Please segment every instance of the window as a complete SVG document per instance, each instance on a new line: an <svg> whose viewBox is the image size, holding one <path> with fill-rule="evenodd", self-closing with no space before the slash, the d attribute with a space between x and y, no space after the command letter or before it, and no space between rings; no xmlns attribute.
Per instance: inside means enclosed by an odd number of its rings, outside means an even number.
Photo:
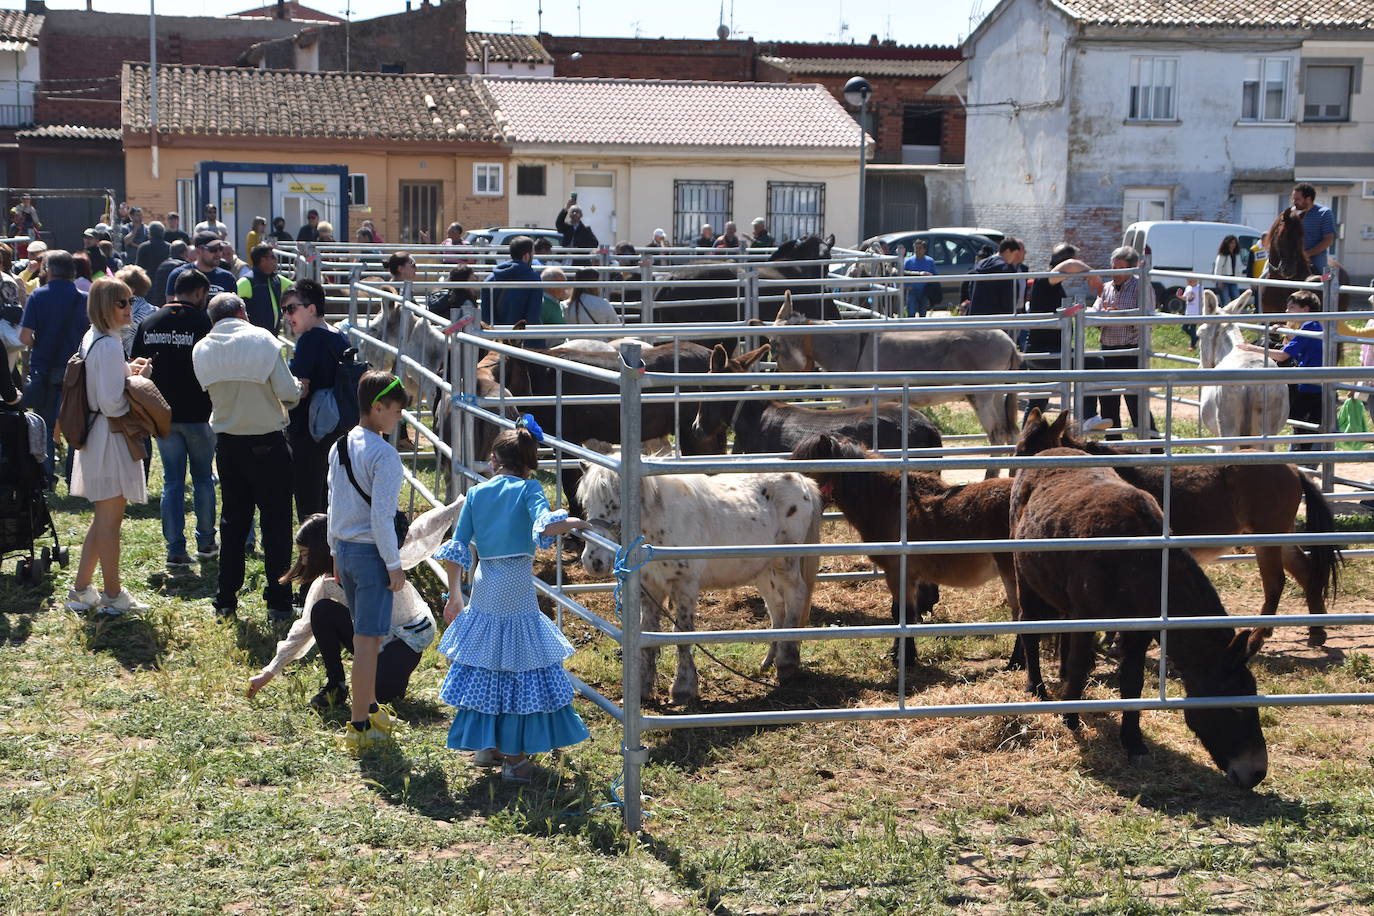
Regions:
<svg viewBox="0 0 1374 916"><path fill-rule="evenodd" d="M401 219L400 241L404 244L432 243L443 236L440 227L444 225L442 206L442 182L401 181L399 186L401 201L400 211Z"/></svg>
<svg viewBox="0 0 1374 916"><path fill-rule="evenodd" d="M1305 70L1303 118L1307 121L1349 121L1350 96L1353 88L1355 69L1348 65L1307 64Z"/></svg>
<svg viewBox="0 0 1374 916"><path fill-rule="evenodd" d="M1247 58L1245 62L1245 74L1242 86L1242 121L1284 121L1288 116L1287 96L1290 61L1284 58Z"/></svg>
<svg viewBox="0 0 1374 916"><path fill-rule="evenodd" d="M767 216L768 226L778 245L787 239L802 238L812 234L820 234L824 224L825 183L779 182L769 181L767 185L768 195Z"/></svg>
<svg viewBox="0 0 1374 916"><path fill-rule="evenodd" d="M195 179L191 178L177 178L176 183L176 208L181 218L182 225L188 228L193 226L200 221L199 215L200 211L195 202L196 198Z"/></svg>
<svg viewBox="0 0 1374 916"><path fill-rule="evenodd" d="M1122 226L1123 230L1134 222L1166 220L1170 218L1170 192L1166 189L1145 189L1129 189L1124 192Z"/></svg>
<svg viewBox="0 0 1374 916"><path fill-rule="evenodd" d="M1177 80L1178 59L1171 57L1132 57L1130 64L1130 90L1128 119L1133 120L1147 120L1170 121L1176 119L1175 95Z"/></svg>
<svg viewBox="0 0 1374 916"><path fill-rule="evenodd" d="M732 218L733 198L733 181L722 181L674 180L674 210L673 239L678 244L689 244L698 237L702 224L710 224L718 234L724 223Z"/></svg>
<svg viewBox="0 0 1374 916"><path fill-rule="evenodd" d="M501 163L474 163L473 170L473 189L475 195L484 196L499 196L503 194L503 169Z"/></svg>
<svg viewBox="0 0 1374 916"><path fill-rule="evenodd" d="M380 73L393 74L404 74L406 71L406 66L404 62L382 63L380 69Z"/></svg>
<svg viewBox="0 0 1374 916"><path fill-rule="evenodd" d="M546 196L546 165L518 165L517 170L517 187L516 194L523 196Z"/></svg>
<svg viewBox="0 0 1374 916"><path fill-rule="evenodd" d="M364 207L368 206L367 179L366 174L352 174L348 175L349 206Z"/></svg>

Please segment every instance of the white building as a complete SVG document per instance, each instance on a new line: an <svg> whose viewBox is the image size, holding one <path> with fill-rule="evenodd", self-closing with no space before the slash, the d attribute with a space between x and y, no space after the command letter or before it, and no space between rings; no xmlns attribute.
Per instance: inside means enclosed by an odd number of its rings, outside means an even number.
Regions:
<svg viewBox="0 0 1374 916"><path fill-rule="evenodd" d="M1195 219L1245 223L1267 229L1294 183L1302 107L1298 88L1305 42L1324 35L1374 34L1374 4L1357 0L1296 0L1271 13L1247 6L1248 18L1238 18L1233 0L1164 0L1144 5L1101 0L1002 0L965 42L965 63L931 91L956 88L967 97L967 219L970 224L996 227L1028 239L1034 265L1061 239L1076 243L1090 260L1100 262L1120 238L1124 225L1144 219Z"/></svg>
<svg viewBox="0 0 1374 916"><path fill-rule="evenodd" d="M512 34L476 32L468 31L466 35L466 74L478 74L550 77L554 76L554 59L535 36Z"/></svg>
<svg viewBox="0 0 1374 916"><path fill-rule="evenodd" d="M672 242L688 243L707 222L719 233L725 220L735 220L744 234L753 218L764 216L777 241L813 232L834 234L844 243L857 238L858 140L853 119L822 86L809 84L733 83L613 79L531 79L491 77L482 80L512 150L509 215L512 225L550 226L571 193L576 193L585 218L603 244L649 242L655 228L664 227Z"/></svg>
<svg viewBox="0 0 1374 916"><path fill-rule="evenodd" d="M13 10L0 10L0 128L24 127L34 124L34 91L41 78L38 41L44 20L43 15Z"/></svg>

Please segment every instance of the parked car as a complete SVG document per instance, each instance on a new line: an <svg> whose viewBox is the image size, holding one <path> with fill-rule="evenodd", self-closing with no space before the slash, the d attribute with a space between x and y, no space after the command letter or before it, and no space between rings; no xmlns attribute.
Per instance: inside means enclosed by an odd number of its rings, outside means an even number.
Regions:
<svg viewBox="0 0 1374 916"><path fill-rule="evenodd" d="M1178 270L1211 274L1214 268L1217 253L1224 238L1230 235L1237 236L1244 265L1243 276L1251 276L1252 256L1251 248L1264 235L1262 230L1239 224L1179 220L1175 221L1149 221L1133 223L1124 232L1122 242L1142 254L1149 252L1152 268ZM1182 314L1183 306L1181 297L1182 283L1172 280L1166 282L1156 279L1152 284L1160 309Z"/></svg>
<svg viewBox="0 0 1374 916"><path fill-rule="evenodd" d="M545 236L556 246L561 245L562 236L556 229L531 227L490 227L468 231L464 237L464 245L487 245L504 247L516 236L524 235L536 240Z"/></svg>
<svg viewBox="0 0 1374 916"><path fill-rule="evenodd" d="M863 248L875 242L883 243L890 254L897 254L899 248L904 252L903 257L910 256L915 241L922 240L926 243L928 256L934 260L937 274L968 274L977 261L980 250L986 247L996 250L998 241L1006 235L992 230L992 236L982 233L989 230L972 231L965 227L905 231L883 234L866 240L858 247ZM937 284L931 302L939 302L950 296L957 298L959 291L957 284ZM840 275L846 273L847 265L839 264L832 268L832 274ZM866 295L855 304L872 306Z"/></svg>

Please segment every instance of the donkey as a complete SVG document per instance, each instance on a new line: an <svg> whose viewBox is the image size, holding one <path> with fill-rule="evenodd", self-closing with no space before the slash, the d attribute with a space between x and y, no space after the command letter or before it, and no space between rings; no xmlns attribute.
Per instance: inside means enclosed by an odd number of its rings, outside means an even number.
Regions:
<svg viewBox="0 0 1374 916"><path fill-rule="evenodd" d="M908 539L914 544L926 540L1008 540L1011 478L994 478L964 485L948 486L934 472L907 472L907 500L903 508L901 496L902 477L896 471L863 471L863 460L881 458L855 441L823 432L808 437L794 449L790 457L797 460L843 459L856 461L856 470L848 472L809 472L827 503L832 498L865 542L891 542L900 539L902 512L906 514ZM1019 614L1012 559L1008 553L967 553L945 554L913 552L906 555L906 582L900 580L900 557L891 554L869 557L883 570L892 598L893 621L902 624L900 595L905 594L907 607L913 609L918 622L933 608L935 592L924 587L942 585L973 588L997 576L1001 578L1014 618ZM914 641L908 641L904 651L908 664L916 661ZM894 661L903 649L900 638L894 644Z"/></svg>
<svg viewBox="0 0 1374 916"><path fill-rule="evenodd" d="M736 402L720 401L701 401L688 436L683 437L682 452L689 455L725 454L727 432L734 430L733 454L753 454L787 452L795 447L810 433L827 432L872 444L881 449L902 448L904 428L909 448L939 448L943 444L940 430L916 409L904 410L899 402L883 402L876 408L823 409L791 404L778 400L742 399ZM711 355L709 369L711 373L748 372L770 347L766 345L735 358L728 357L724 348L717 345Z"/></svg>
<svg viewBox="0 0 1374 916"><path fill-rule="evenodd" d="M1204 535L1289 533L1295 531L1295 516L1300 503L1305 504L1308 532L1329 532L1335 530L1334 514L1319 488L1296 466L1288 464L1184 465L1172 467L1171 527L1175 535ZM1325 614L1328 601L1338 591L1341 551L1333 545L1313 545L1309 547L1264 545L1254 548L1265 595L1261 615L1276 614L1288 571L1303 589L1308 614ZM1107 445L1078 438L1070 431L1067 411L1050 424L1036 409L1030 413L1015 454L1032 455L1064 446L1097 455L1123 454ZM1162 503L1164 486L1163 466L1117 467L1117 475ZM1222 548L1191 550L1195 560L1204 564L1225 552ZM1324 627L1310 627L1307 644L1316 647L1325 643L1327 634Z"/></svg>
<svg viewBox="0 0 1374 916"><path fill-rule="evenodd" d="M1022 367L1021 356L1010 336L998 329L972 327L950 330L882 331L877 323L873 332L859 331L843 335L779 335L770 341L780 372L841 372L934 370L1015 372ZM922 406L966 398L973 407L992 445L1009 445L1016 440L1019 416L1015 392L982 393L966 395L929 389L913 388L909 399L912 406ZM824 325L794 311L789 300L785 301L774 324L779 326ZM997 476L997 469L989 469L987 477Z"/></svg>
<svg viewBox="0 0 1374 916"><path fill-rule="evenodd" d="M641 533L651 545L707 546L819 543L822 503L817 486L798 473L645 476L641 481L641 532L622 532L614 520L620 517L620 485L618 472L582 461L583 475L576 492L591 523L625 545ZM694 631L695 611L700 591L754 584L762 594L773 628L797 628L809 625L812 593L819 568L818 557L752 557L651 562L641 570L641 586L646 598L641 621L645 630L658 629L660 612L672 603L677 631ZM699 681L690 645L680 645L671 695L674 704L689 704L699 699ZM794 679L800 670L800 645L796 642L774 642L770 647L763 666L776 665L780 683ZM594 576L612 573L615 559L611 552L587 541L580 561ZM658 648L643 649L642 686L645 697L653 694Z"/></svg>
<svg viewBox="0 0 1374 916"><path fill-rule="evenodd" d="M1201 420L1212 434L1227 438L1241 436L1277 435L1287 422L1289 403L1287 386L1282 383L1204 386L1201 390ZM1202 368L1235 369L1263 368L1267 363L1264 354L1237 348L1243 339L1240 330L1233 324L1205 323L1199 335ZM1216 295L1211 289L1203 291L1203 313L1207 315L1223 314L1236 315L1248 306L1252 297L1252 291L1246 288L1239 297L1224 307L1219 307Z"/></svg>
<svg viewBox="0 0 1374 916"><path fill-rule="evenodd" d="M1031 551L1016 553L1014 563L1022 620L1040 620L1158 616L1160 605L1158 550L1088 551L1079 552ZM1162 530L1162 513L1156 500L1108 468L1037 468L1018 471L1011 495L1011 525L1015 538L1158 537ZM1257 687L1247 663L1262 645L1265 632L1220 627L1170 632L1168 657L1181 676L1188 695L1205 697L1256 696ZM1184 715L1187 724L1231 782L1248 790L1266 778L1267 751L1256 708L1187 709ZM1168 603L1170 616L1226 616L1226 611L1206 574L1186 551L1174 549L1169 554ZM1070 633L1062 641L1063 700L1080 700L1095 659L1094 633ZM1120 692L1123 699L1139 698L1143 687L1146 652L1157 632L1131 630L1121 634ZM1049 697L1040 667L1038 633L1021 634L1029 692L1043 700ZM1148 754L1140 728L1138 711L1123 712L1120 739L1129 760L1136 763ZM1043 455L1086 455L1078 449L1056 448ZM1078 713L1064 715L1066 726L1077 731Z"/></svg>

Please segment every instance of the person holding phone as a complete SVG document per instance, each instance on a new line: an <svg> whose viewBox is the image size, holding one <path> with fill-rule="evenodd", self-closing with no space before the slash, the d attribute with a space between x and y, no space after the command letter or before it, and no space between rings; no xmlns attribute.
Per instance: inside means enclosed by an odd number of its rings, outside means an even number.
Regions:
<svg viewBox="0 0 1374 916"><path fill-rule="evenodd" d="M562 234L562 247L597 249L600 243L592 229L583 222L583 211L577 203L577 194L573 192L565 206L558 214L555 221L555 228Z"/></svg>

